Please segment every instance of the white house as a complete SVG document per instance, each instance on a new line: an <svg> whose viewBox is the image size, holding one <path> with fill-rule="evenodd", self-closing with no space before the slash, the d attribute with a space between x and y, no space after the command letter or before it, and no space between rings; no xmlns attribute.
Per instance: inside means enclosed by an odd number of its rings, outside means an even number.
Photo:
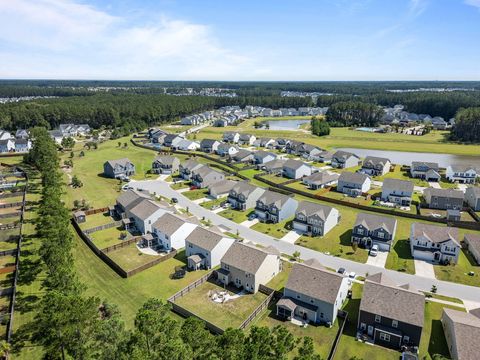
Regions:
<svg viewBox="0 0 480 360"><path fill-rule="evenodd" d="M235 241L234 239L224 236L221 232L217 232L200 227L198 227L185 238L185 249L189 269L196 270L202 268L209 269L219 266L222 258Z"/></svg>
<svg viewBox="0 0 480 360"><path fill-rule="evenodd" d="M312 169L310 165L308 165L301 161L290 159L288 160L287 160L283 166L283 176L292 179L299 179L303 177L308 176L312 174Z"/></svg>
<svg viewBox="0 0 480 360"><path fill-rule="evenodd" d="M137 229L143 234L152 233L152 224L156 222L161 216L167 212L173 212L173 207L161 205L151 200L144 199L139 203L127 211L127 216L133 220Z"/></svg>
<svg viewBox="0 0 480 360"><path fill-rule="evenodd" d="M458 258L461 248L458 239L459 239L458 228L440 226L436 225L431 225L423 223L413 223L411 226L410 243L412 256L416 259L428 261L457 263Z"/></svg>
<svg viewBox="0 0 480 360"><path fill-rule="evenodd" d="M446 170L446 175L447 179L451 182L456 182L468 184L474 184L476 179L477 174L475 168L471 166L453 165L449 165Z"/></svg>
<svg viewBox="0 0 480 360"><path fill-rule="evenodd" d="M165 213L152 224L152 233L157 240L159 246L168 251L175 249L180 249L185 247L185 238L193 232L197 228L196 224L187 221L178 216L171 213Z"/></svg>

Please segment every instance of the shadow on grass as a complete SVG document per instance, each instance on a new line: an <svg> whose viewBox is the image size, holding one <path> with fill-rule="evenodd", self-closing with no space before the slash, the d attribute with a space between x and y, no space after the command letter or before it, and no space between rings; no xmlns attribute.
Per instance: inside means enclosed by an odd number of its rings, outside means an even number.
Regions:
<svg viewBox="0 0 480 360"><path fill-rule="evenodd" d="M450 358L450 356L444 333L442 324L440 320L432 320L431 325L431 330L428 349L428 352L433 360L437 357L434 355L438 354L444 356L441 358Z"/></svg>
<svg viewBox="0 0 480 360"><path fill-rule="evenodd" d="M413 258L411 254L411 251L410 246L408 240L404 239L400 239L395 242L395 243L393 248L397 255L399 259L408 260L412 260Z"/></svg>
<svg viewBox="0 0 480 360"><path fill-rule="evenodd" d="M469 251L465 249L462 249L462 251L465 255L468 261L470 266L478 267L479 265Z"/></svg>

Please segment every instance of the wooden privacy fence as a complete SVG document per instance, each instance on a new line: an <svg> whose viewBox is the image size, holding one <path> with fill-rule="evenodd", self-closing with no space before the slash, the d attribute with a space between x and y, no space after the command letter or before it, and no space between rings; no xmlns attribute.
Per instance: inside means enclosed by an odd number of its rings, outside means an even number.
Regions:
<svg viewBox="0 0 480 360"><path fill-rule="evenodd" d="M93 215L99 213L104 213L108 211L109 209L108 207L104 207L104 208L93 209L85 210L85 215Z"/></svg>
<svg viewBox="0 0 480 360"><path fill-rule="evenodd" d="M4 199L9 198L22 196L24 194L20 191L14 191L16 192L11 192L0 194L0 199Z"/></svg>
<svg viewBox="0 0 480 360"><path fill-rule="evenodd" d="M21 206L24 203L20 201L20 202L5 203L1 204L0 205L0 209L3 208L9 208Z"/></svg>
<svg viewBox="0 0 480 360"><path fill-rule="evenodd" d="M12 255L16 255L16 254L18 250L19 249L16 248L8 250L0 251L0 257L8 256Z"/></svg>
<svg viewBox="0 0 480 360"><path fill-rule="evenodd" d="M82 231L86 234L90 234L99 231L115 227L118 227L122 225L122 221L117 221L102 225L101 225L91 228Z"/></svg>
<svg viewBox="0 0 480 360"><path fill-rule="evenodd" d="M342 334L348 318L348 312L342 310L338 310L337 318L343 319L342 323L339 328L336 335L334 342L327 359L332 360L334 357Z"/></svg>
<svg viewBox="0 0 480 360"><path fill-rule="evenodd" d="M140 236L136 236L126 240L122 241L121 243L117 244L101 249L102 252L107 253L111 252L116 250L130 245L131 244L141 240L142 237Z"/></svg>
<svg viewBox="0 0 480 360"><path fill-rule="evenodd" d="M176 293L167 299L167 300L171 302L175 302L178 298L182 297L194 289L211 279L216 279L217 275L216 271L211 271L187 286Z"/></svg>
<svg viewBox="0 0 480 360"><path fill-rule="evenodd" d="M275 294L276 293L272 291L262 303L244 320L239 327L239 329L244 330L258 315L266 309L267 309Z"/></svg>

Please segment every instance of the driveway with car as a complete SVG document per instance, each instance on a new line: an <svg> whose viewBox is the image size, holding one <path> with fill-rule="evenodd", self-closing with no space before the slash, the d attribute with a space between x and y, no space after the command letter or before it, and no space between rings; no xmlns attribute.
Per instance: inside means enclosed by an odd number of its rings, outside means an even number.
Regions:
<svg viewBox="0 0 480 360"><path fill-rule="evenodd" d="M385 268L385 265L389 252L383 251L378 251L377 256L373 256L369 255L367 260L366 264L376 266L381 268Z"/></svg>

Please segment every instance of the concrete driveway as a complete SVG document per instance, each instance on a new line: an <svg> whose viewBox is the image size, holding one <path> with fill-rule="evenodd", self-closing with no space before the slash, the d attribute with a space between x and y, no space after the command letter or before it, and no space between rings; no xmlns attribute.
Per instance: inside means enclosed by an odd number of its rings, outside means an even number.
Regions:
<svg viewBox="0 0 480 360"><path fill-rule="evenodd" d="M249 228L258 223L260 221L256 218L252 220L247 220L243 221L240 225L244 226Z"/></svg>
<svg viewBox="0 0 480 360"><path fill-rule="evenodd" d="M379 251L378 252L377 256L370 256L369 254L366 264L382 268L385 268L385 266L389 252Z"/></svg>
<svg viewBox="0 0 480 360"><path fill-rule="evenodd" d="M210 201L211 199L205 197L201 198L191 201L196 204L200 204L207 201Z"/></svg>
<svg viewBox="0 0 480 360"><path fill-rule="evenodd" d="M457 188L462 191L465 192L467 188L470 185L466 184L457 184Z"/></svg>
<svg viewBox="0 0 480 360"><path fill-rule="evenodd" d="M415 272L417 276L419 276L432 279L436 279L433 264L430 263L426 261L420 260L414 260L415 268Z"/></svg>
<svg viewBox="0 0 480 360"><path fill-rule="evenodd" d="M297 241L296 240L302 236L302 234L293 230L291 231L290 231L280 239L283 241L293 244Z"/></svg>
<svg viewBox="0 0 480 360"><path fill-rule="evenodd" d="M441 187L439 183L438 182L430 181L432 182L428 182L429 186L433 188L441 189Z"/></svg>

